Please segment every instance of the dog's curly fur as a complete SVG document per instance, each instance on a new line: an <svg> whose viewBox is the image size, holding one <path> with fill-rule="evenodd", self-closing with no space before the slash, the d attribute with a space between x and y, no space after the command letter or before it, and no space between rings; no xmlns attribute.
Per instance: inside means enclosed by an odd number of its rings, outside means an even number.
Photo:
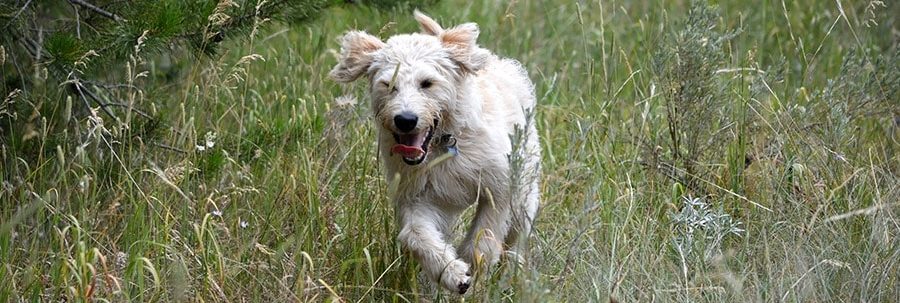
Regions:
<svg viewBox="0 0 900 303"><path fill-rule="evenodd" d="M379 151L389 183L399 182L395 197L400 232L398 238L420 263L425 274L448 290L464 294L472 283L471 270L473 266L489 266L496 263L505 249L514 250L529 234L539 206L539 176L540 148L534 123L528 123L528 115L535 107L534 87L521 64L515 60L500 58L475 44L480 31L475 23L469 23L446 29L417 10L414 15L423 32L393 36L385 42L364 32L352 31L342 36L340 60L329 75L341 83L352 82L365 74L369 81L369 90L378 131ZM456 250L451 243L451 233L462 211L477 203L477 211L465 238ZM400 144L401 136L415 139L420 157L403 157L390 147ZM412 130L398 130L396 116L406 112L418 118ZM511 139L517 128L524 131L522 148L515 149ZM459 154L439 163L431 163L454 147ZM457 144L449 146L437 138L449 138L453 137ZM519 153L520 163L510 163L514 152ZM514 164L521 173L513 174Z"/></svg>

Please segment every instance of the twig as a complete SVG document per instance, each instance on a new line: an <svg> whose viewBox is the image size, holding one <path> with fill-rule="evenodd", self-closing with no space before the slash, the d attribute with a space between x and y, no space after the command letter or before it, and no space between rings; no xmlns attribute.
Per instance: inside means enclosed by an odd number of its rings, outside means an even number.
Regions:
<svg viewBox="0 0 900 303"><path fill-rule="evenodd" d="M10 26L19 16L28 6L32 1L33 0L28 0L22 7L22 8L17 11L3 27L4 29Z"/></svg>
<svg viewBox="0 0 900 303"><path fill-rule="evenodd" d="M88 90L80 83L80 79L76 78L73 84L75 88L81 97L85 99L85 93L98 104L105 113L109 116L117 121L119 121L118 117L113 114L107 107L105 103L104 103L94 94Z"/></svg>
<svg viewBox="0 0 900 303"><path fill-rule="evenodd" d="M866 215L871 215L876 213L881 210L886 209L897 206L900 206L900 203L894 203L890 204L879 204L868 208L860 209L855 210L841 214L832 216L824 220L823 223L825 223L847 219L855 216Z"/></svg>
<svg viewBox="0 0 900 303"><path fill-rule="evenodd" d="M108 102L104 102L95 94L89 90L85 90L86 93L102 107L106 109L107 106L128 107L125 103ZM152 119L150 115L143 111L133 107L131 107L131 110L145 118ZM80 84L81 79L78 79ZM112 117L116 119L116 117Z"/></svg>
<svg viewBox="0 0 900 303"><path fill-rule="evenodd" d="M153 117L145 112L136 108L132 107L131 106L131 111L136 113L141 116L148 119L153 120ZM111 102L108 102L104 104L107 106L124 107L126 108L129 107L127 104Z"/></svg>
<svg viewBox="0 0 900 303"><path fill-rule="evenodd" d="M84 80L84 82L93 85L93 86L102 88L107 90L124 88L137 89L139 89L135 86L130 84L120 83L105 83L97 81L91 80Z"/></svg>
<svg viewBox="0 0 900 303"><path fill-rule="evenodd" d="M83 103L86 111L90 112L91 108L90 103L84 95L79 93L78 96L80 100L82 100Z"/></svg>
<svg viewBox="0 0 900 303"><path fill-rule="evenodd" d="M72 7L75 13L76 21L76 34L78 39L80 40L82 39L81 34L81 21L79 9L76 5L70 2L70 4Z"/></svg>
<svg viewBox="0 0 900 303"><path fill-rule="evenodd" d="M111 19L117 22L125 21L124 19L117 15L102 9L92 4L82 0L69 0L69 2L80 6L93 11L103 16Z"/></svg>
<svg viewBox="0 0 900 303"><path fill-rule="evenodd" d="M185 150L175 147L161 143L155 142L150 142L151 145L162 148L168 150L184 154L188 153Z"/></svg>
<svg viewBox="0 0 900 303"><path fill-rule="evenodd" d="M12 63L18 75L22 75L23 73L23 69L20 65L18 60L11 60ZM26 77L19 77L19 79L21 87L26 87L26 85L25 81ZM1 77L0 78L6 81L5 76ZM22 45L22 47L27 49L28 48L24 46L26 45Z"/></svg>

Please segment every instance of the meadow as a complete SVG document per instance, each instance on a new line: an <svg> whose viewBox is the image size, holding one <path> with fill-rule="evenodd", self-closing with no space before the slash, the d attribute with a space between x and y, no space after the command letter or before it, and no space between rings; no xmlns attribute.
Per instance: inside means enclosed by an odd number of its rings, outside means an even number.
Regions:
<svg viewBox="0 0 900 303"><path fill-rule="evenodd" d="M2 140L0 179L0 301L221 302L896 302L900 296L900 41L900 5L887 1L713 1L715 5L686 1L471 1L444 0L421 9L445 26L477 21L481 46L523 62L536 86L538 105L535 117L543 150L542 206L524 263L505 262L480 276L466 298L443 293L421 276L413 259L399 247L388 188L377 161L375 135L364 80L344 87L326 78L336 59L339 35L350 29L365 30L382 38L418 30L410 8L383 9L349 4L331 8L309 23L291 26L271 21L221 47L221 56L205 57L135 53L128 66L110 66L110 75L139 88L110 90L121 99L131 101L156 119L129 116L118 122L97 111L80 116L73 114L71 98L50 84L35 88L49 97L19 114L27 120Z"/></svg>

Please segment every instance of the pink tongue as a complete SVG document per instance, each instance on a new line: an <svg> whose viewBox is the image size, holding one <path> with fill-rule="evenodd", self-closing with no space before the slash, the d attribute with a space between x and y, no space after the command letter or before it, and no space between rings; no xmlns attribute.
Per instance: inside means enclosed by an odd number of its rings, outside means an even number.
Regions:
<svg viewBox="0 0 900 303"><path fill-rule="evenodd" d="M397 144L392 147L392 152L399 154L406 158L413 159L417 159L424 154L424 150L418 147L410 146L401 144Z"/></svg>

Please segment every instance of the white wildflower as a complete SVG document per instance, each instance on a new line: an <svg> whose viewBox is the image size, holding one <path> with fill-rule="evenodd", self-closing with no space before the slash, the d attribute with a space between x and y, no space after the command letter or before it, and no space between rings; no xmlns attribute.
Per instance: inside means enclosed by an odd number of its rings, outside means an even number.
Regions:
<svg viewBox="0 0 900 303"><path fill-rule="evenodd" d="M203 144L195 145L195 149L198 151L202 152L208 150L206 149L211 149L215 146L216 142L215 141L217 137L217 133L213 132L207 132L204 137L204 142L202 143Z"/></svg>
<svg viewBox="0 0 900 303"><path fill-rule="evenodd" d="M205 145L207 148L211 148L215 146L215 141L217 137L217 133L213 132L207 132L205 136Z"/></svg>

